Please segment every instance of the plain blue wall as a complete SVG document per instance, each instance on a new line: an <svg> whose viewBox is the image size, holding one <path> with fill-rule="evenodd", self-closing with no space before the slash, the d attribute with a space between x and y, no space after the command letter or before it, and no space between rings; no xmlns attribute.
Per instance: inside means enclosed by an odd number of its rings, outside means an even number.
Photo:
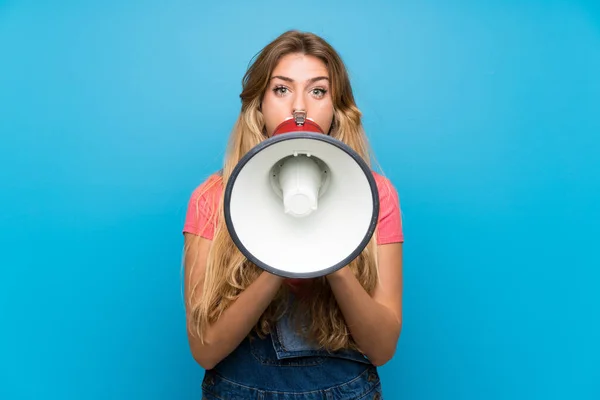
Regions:
<svg viewBox="0 0 600 400"><path fill-rule="evenodd" d="M404 329L395 359L381 370L388 399L600 399L600 262L598 240L600 232L600 6L584 1L336 2L205 2L144 0L80 2L0 1L0 399L199 399L202 370L192 360L187 347L180 285L181 229L189 193L206 175L219 168L226 139L239 109L240 82L249 60L262 46L288 28L314 31L332 42L347 63L368 132L381 164L400 192L406 233Z"/></svg>

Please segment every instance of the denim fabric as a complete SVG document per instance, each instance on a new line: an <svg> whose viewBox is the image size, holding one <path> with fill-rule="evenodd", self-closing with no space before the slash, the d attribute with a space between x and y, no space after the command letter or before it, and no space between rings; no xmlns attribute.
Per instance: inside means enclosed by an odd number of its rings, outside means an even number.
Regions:
<svg viewBox="0 0 600 400"><path fill-rule="evenodd" d="M202 385L203 389L203 400L239 400L243 399L272 400L379 400L383 399L379 376L376 368L360 353L348 350L331 353L310 345L294 332L288 319L283 319L277 325L273 333L264 339L254 336L246 339L227 357L213 369L206 371Z"/></svg>

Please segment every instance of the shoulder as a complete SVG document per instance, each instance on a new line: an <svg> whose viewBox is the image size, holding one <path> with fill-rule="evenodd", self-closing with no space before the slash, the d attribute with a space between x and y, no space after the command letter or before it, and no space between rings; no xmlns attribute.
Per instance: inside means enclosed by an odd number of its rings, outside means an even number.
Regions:
<svg viewBox="0 0 600 400"><path fill-rule="evenodd" d="M189 199L184 224L183 232L191 233L202 236L211 240L214 233L215 219L217 216L218 203L221 197L222 189L222 179L220 174L216 173L209 176L194 188Z"/></svg>
<svg viewBox="0 0 600 400"><path fill-rule="evenodd" d="M387 178L373 171L373 175L378 187L380 203L378 225L378 244L399 243L404 241L400 203L398 193L392 182Z"/></svg>
<svg viewBox="0 0 600 400"><path fill-rule="evenodd" d="M215 172L206 178L193 189L190 200L191 202L209 205L215 204L221 197L223 190L223 184L220 172Z"/></svg>
<svg viewBox="0 0 600 400"><path fill-rule="evenodd" d="M398 193L396 188L390 179L372 170L372 174L375 180L377 187L379 193L380 201L390 201L396 203L399 201L398 197Z"/></svg>
<svg viewBox="0 0 600 400"><path fill-rule="evenodd" d="M192 192L192 196L201 196L218 193L223 190L222 180L222 176L219 172L215 172L210 175L202 181L194 188Z"/></svg>

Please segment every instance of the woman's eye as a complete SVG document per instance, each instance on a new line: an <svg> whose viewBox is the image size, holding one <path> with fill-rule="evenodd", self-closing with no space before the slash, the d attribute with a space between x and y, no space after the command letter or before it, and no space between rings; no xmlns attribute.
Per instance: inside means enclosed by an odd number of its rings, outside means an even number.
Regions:
<svg viewBox="0 0 600 400"><path fill-rule="evenodd" d="M318 97L323 97L327 91L324 89L322 88L312 89L313 96L314 95Z"/></svg>
<svg viewBox="0 0 600 400"><path fill-rule="evenodd" d="M287 92L287 88L282 86L278 86L279 87L275 87L273 90L276 95L282 95L286 93Z"/></svg>

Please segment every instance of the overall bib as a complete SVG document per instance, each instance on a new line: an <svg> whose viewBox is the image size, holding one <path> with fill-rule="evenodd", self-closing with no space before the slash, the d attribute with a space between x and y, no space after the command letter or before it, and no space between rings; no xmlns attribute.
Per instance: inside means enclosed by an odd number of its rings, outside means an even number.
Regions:
<svg viewBox="0 0 600 400"><path fill-rule="evenodd" d="M376 368L358 351L344 350L333 353L313 347L292 329L289 318L283 318L276 325L272 333L264 339L254 336L246 339L227 357L218 364L214 369L206 371L202 386L204 400L349 400L383 400L379 376Z"/></svg>

